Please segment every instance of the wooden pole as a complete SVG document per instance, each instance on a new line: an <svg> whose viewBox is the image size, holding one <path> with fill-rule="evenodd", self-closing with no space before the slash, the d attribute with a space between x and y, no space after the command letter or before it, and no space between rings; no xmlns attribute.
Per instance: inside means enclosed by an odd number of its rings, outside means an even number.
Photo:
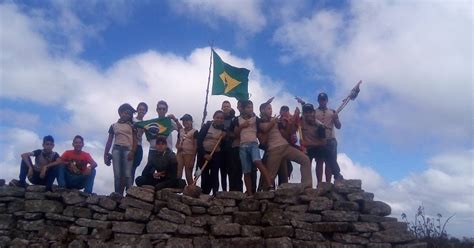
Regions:
<svg viewBox="0 0 474 248"><path fill-rule="evenodd" d="M209 70L207 86L206 93L205 103L203 112L203 116L201 126L202 127L205 121L207 114L208 97L209 91L210 82L211 72L213 53L213 47L211 43L211 50L210 61Z"/></svg>

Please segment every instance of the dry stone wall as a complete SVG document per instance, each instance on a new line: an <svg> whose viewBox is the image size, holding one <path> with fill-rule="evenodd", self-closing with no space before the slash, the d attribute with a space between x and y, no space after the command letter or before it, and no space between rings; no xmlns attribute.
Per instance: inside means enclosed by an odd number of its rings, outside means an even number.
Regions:
<svg viewBox="0 0 474 248"><path fill-rule="evenodd" d="M242 192L220 192L214 197L203 195L198 199L182 195L180 191L169 189L156 191L151 187L135 187L128 189L126 197L113 193L109 196L89 195L82 192L56 188L51 192L47 192L43 186L29 186L25 189L6 185L0 179L0 246L23 247L375 247L424 247L424 244L416 243L413 236L407 231L406 223L398 222L396 218L387 217L391 212L390 206L380 201L374 201L374 194L362 191L360 180L341 180L334 184L323 183L316 189L303 190L301 184L285 184L276 191L260 192L251 197L246 197Z"/></svg>

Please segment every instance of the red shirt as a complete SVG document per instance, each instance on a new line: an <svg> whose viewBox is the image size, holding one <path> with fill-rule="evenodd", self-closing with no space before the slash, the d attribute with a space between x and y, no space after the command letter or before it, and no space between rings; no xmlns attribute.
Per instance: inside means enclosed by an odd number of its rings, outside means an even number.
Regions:
<svg viewBox="0 0 474 248"><path fill-rule="evenodd" d="M61 155L60 159L63 161L68 163L75 162L76 166L81 172L81 173L85 172L86 169L88 164L92 164L94 161L89 153L82 151L78 153L74 150L67 150Z"/></svg>

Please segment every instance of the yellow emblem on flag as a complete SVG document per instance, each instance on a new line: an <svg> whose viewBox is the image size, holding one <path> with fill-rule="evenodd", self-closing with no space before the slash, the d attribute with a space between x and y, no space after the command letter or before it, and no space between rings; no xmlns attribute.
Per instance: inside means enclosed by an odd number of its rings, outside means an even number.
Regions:
<svg viewBox="0 0 474 248"><path fill-rule="evenodd" d="M241 84L241 82L233 78L225 71L219 75L223 82L225 87L224 92L226 94L236 87L240 84Z"/></svg>

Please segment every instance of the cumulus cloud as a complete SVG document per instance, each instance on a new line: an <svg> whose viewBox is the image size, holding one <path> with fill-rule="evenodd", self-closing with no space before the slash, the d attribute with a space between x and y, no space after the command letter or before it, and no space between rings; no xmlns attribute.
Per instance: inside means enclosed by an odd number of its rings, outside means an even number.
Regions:
<svg viewBox="0 0 474 248"><path fill-rule="evenodd" d="M274 39L286 53L283 58L286 62L296 57L311 61L313 67L325 69L335 81L337 88L336 97L340 97L360 79L364 81L360 102L369 111L350 121L368 120L379 128L394 141L405 144L410 143L418 145L426 141L423 137L432 137L435 142L449 143L458 142L465 144L473 137L472 122L470 115L473 111L472 104L473 89L472 82L472 15L469 1L433 1L389 2L358 1L351 2L350 8L337 10L317 9L311 16L289 21L281 26L275 33ZM398 133L406 134L401 137Z"/></svg>
<svg viewBox="0 0 474 248"><path fill-rule="evenodd" d="M185 1L169 1L170 5L174 11L178 13L199 21L203 21L212 27L219 27L220 21L225 21L234 24L234 23L242 30L251 34L261 31L266 24L266 19L262 11L262 2L249 0L239 1L219 1L203 0L197 1L187 0Z"/></svg>

